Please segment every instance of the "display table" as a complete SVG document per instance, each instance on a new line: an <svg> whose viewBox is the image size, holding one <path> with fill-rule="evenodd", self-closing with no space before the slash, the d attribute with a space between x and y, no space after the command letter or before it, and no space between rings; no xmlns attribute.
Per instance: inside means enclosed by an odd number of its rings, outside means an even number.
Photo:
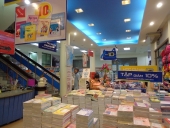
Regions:
<svg viewBox="0 0 170 128"><path fill-rule="evenodd" d="M34 98L34 91L32 90L27 90L21 91L23 90L13 90L15 91L3 92L5 93L0 93L0 126L4 125L19 119L23 117L23 102L24 102L33 98Z"/></svg>

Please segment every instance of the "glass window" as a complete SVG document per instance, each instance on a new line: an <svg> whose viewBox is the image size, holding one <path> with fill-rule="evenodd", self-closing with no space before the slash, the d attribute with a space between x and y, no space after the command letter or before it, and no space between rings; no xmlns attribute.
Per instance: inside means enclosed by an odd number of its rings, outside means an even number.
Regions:
<svg viewBox="0 0 170 128"><path fill-rule="evenodd" d="M42 66L47 67L51 67L51 54L43 53L42 54Z"/></svg>

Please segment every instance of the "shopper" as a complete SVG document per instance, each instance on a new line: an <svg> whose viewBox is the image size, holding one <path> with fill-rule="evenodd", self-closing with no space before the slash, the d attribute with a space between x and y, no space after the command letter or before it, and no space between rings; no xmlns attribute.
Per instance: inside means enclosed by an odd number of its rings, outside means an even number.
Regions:
<svg viewBox="0 0 170 128"><path fill-rule="evenodd" d="M96 73L93 80L92 78L90 84L90 89L93 90L99 90L99 88L101 85L100 77L98 73Z"/></svg>
<svg viewBox="0 0 170 128"><path fill-rule="evenodd" d="M79 81L81 77L79 71L79 69L78 68L74 68L74 84L73 88L74 90L78 90L79 88Z"/></svg>

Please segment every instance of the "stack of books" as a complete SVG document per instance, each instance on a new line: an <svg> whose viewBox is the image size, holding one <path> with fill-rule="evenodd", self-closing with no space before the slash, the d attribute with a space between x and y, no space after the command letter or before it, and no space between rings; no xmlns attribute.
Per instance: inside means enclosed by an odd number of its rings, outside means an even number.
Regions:
<svg viewBox="0 0 170 128"><path fill-rule="evenodd" d="M164 118L170 118L170 101L161 101L161 110Z"/></svg>
<svg viewBox="0 0 170 128"><path fill-rule="evenodd" d="M39 99L52 97L52 95L50 94L38 94L40 95L36 95L35 98L35 99Z"/></svg>
<svg viewBox="0 0 170 128"><path fill-rule="evenodd" d="M149 101L149 95L145 93L141 93L141 96L143 100Z"/></svg>
<svg viewBox="0 0 170 128"><path fill-rule="evenodd" d="M136 96L141 96L141 90L133 90L133 95Z"/></svg>
<svg viewBox="0 0 170 128"><path fill-rule="evenodd" d="M97 118L93 118L93 128L99 128L99 119Z"/></svg>
<svg viewBox="0 0 170 128"><path fill-rule="evenodd" d="M92 109L92 104L91 97L93 96L89 95L86 95L85 98L85 103L86 101L85 108L90 109Z"/></svg>
<svg viewBox="0 0 170 128"><path fill-rule="evenodd" d="M79 95L79 107L80 109L85 108L86 101L85 103L86 100L85 99L85 94L81 94L83 95Z"/></svg>
<svg viewBox="0 0 170 128"><path fill-rule="evenodd" d="M61 103L61 98L57 97L50 97L46 99L50 101L51 101L51 106L53 106Z"/></svg>
<svg viewBox="0 0 170 128"><path fill-rule="evenodd" d="M65 104L69 103L67 101L67 95L66 95L62 97L62 103L67 103Z"/></svg>
<svg viewBox="0 0 170 128"><path fill-rule="evenodd" d="M92 101L92 108L94 115L95 118L99 118L99 110L98 101Z"/></svg>
<svg viewBox="0 0 170 128"><path fill-rule="evenodd" d="M67 97L67 103L70 104L74 104L73 99L73 95L69 94Z"/></svg>
<svg viewBox="0 0 170 128"><path fill-rule="evenodd" d="M126 96L122 95L120 95L119 98L119 104L120 104L124 101L126 100Z"/></svg>
<svg viewBox="0 0 170 128"><path fill-rule="evenodd" d="M149 108L149 118L150 122L157 123L162 123L162 113L159 109Z"/></svg>
<svg viewBox="0 0 170 128"><path fill-rule="evenodd" d="M93 128L93 111L88 109L82 109L77 113L76 118L76 128Z"/></svg>
<svg viewBox="0 0 170 128"><path fill-rule="evenodd" d="M74 105L79 105L79 95L74 95L73 97L73 101Z"/></svg>
<svg viewBox="0 0 170 128"><path fill-rule="evenodd" d="M126 97L126 101L134 102L134 98L133 94L127 94Z"/></svg>
<svg viewBox="0 0 170 128"><path fill-rule="evenodd" d="M58 109L57 111L53 112L52 127L59 128L64 128L68 126L71 122L71 111L69 109L63 108Z"/></svg>
<svg viewBox="0 0 170 128"><path fill-rule="evenodd" d="M161 123L151 123L151 128L167 128Z"/></svg>
<svg viewBox="0 0 170 128"><path fill-rule="evenodd" d="M119 105L118 112L118 122L131 123L133 122L133 106L129 105Z"/></svg>
<svg viewBox="0 0 170 128"><path fill-rule="evenodd" d="M138 117L134 117L133 126L134 124L133 128L150 128L150 123L148 118Z"/></svg>
<svg viewBox="0 0 170 128"><path fill-rule="evenodd" d="M164 124L166 128L170 128L170 118L164 118Z"/></svg>
<svg viewBox="0 0 170 128"><path fill-rule="evenodd" d="M112 104L117 105L119 105L119 96L115 95L113 95L112 98Z"/></svg>
<svg viewBox="0 0 170 128"><path fill-rule="evenodd" d="M30 100L23 103L23 123L24 127L26 127L31 128L32 126L32 117L33 105L33 101L35 100Z"/></svg>
<svg viewBox="0 0 170 128"><path fill-rule="evenodd" d="M138 117L142 117L149 118L149 106L147 104L138 102L135 102L134 105L134 116Z"/></svg>
<svg viewBox="0 0 170 128"><path fill-rule="evenodd" d="M76 124L69 124L71 125L67 126L67 128L76 128Z"/></svg>
<svg viewBox="0 0 170 128"><path fill-rule="evenodd" d="M111 104L112 102L112 95L107 95L109 96L105 96L105 106L107 104Z"/></svg>
<svg viewBox="0 0 170 128"><path fill-rule="evenodd" d="M99 114L100 127L101 125L102 127L103 121L103 113L105 110L105 100L104 95L100 95L98 98Z"/></svg>
<svg viewBox="0 0 170 128"><path fill-rule="evenodd" d="M160 100L154 97L151 97L150 100L151 108L155 108L160 109L161 107Z"/></svg>

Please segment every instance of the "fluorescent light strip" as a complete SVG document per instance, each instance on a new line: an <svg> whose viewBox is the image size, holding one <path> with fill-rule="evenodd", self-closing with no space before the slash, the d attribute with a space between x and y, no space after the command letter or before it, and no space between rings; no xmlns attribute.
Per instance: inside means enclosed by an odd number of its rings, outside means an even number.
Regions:
<svg viewBox="0 0 170 128"><path fill-rule="evenodd" d="M38 43L33 43L30 45L38 46Z"/></svg>
<svg viewBox="0 0 170 128"><path fill-rule="evenodd" d="M122 5L126 5L130 4L130 0L122 0Z"/></svg>
<svg viewBox="0 0 170 128"><path fill-rule="evenodd" d="M124 48L124 50L130 50L130 47L126 47L128 48Z"/></svg>
<svg viewBox="0 0 170 128"><path fill-rule="evenodd" d="M131 32L131 30L126 30L126 32Z"/></svg>
<svg viewBox="0 0 170 128"><path fill-rule="evenodd" d="M92 23L87 25L91 27L95 25Z"/></svg>
<svg viewBox="0 0 170 128"><path fill-rule="evenodd" d="M84 52L88 52L85 50L79 50L84 53Z"/></svg>
<svg viewBox="0 0 170 128"><path fill-rule="evenodd" d="M73 49L79 49L79 47L75 46L73 46Z"/></svg>
<svg viewBox="0 0 170 128"><path fill-rule="evenodd" d="M129 18L125 19L124 20L125 24L126 22L130 22L132 20Z"/></svg>

